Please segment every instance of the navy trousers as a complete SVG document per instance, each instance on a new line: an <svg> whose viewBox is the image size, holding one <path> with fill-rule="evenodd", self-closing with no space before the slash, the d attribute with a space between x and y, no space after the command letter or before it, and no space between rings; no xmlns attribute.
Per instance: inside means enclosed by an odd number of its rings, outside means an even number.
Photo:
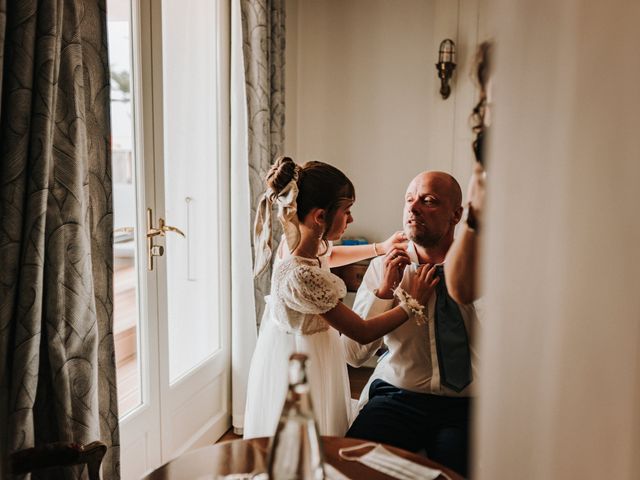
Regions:
<svg viewBox="0 0 640 480"><path fill-rule="evenodd" d="M469 420L470 398L448 397L417 393L398 388L379 379L372 382L369 392L369 400L353 423L346 436L384 443L414 452L425 450L429 458L456 471L462 475L467 476L469 448Z"/></svg>

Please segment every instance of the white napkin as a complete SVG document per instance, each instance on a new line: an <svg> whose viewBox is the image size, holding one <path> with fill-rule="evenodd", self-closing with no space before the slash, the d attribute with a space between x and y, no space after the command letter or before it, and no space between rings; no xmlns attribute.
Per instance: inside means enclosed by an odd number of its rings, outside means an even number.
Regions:
<svg viewBox="0 0 640 480"><path fill-rule="evenodd" d="M434 480L441 475L448 478L442 471L424 466L399 456L393 453L379 444L373 443L365 443L352 447L343 448L339 450L339 456L344 459L350 461L358 461L368 467L386 474L400 480ZM364 447L374 446L374 448L365 454L360 456L345 455L346 453L364 448Z"/></svg>

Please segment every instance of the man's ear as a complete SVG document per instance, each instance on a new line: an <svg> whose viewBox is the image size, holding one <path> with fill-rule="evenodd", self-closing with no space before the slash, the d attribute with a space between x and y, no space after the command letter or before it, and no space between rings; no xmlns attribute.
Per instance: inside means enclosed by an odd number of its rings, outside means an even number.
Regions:
<svg viewBox="0 0 640 480"><path fill-rule="evenodd" d="M460 221L462 217L463 211L464 210L462 206L460 206L454 211L453 218L453 225L457 225Z"/></svg>

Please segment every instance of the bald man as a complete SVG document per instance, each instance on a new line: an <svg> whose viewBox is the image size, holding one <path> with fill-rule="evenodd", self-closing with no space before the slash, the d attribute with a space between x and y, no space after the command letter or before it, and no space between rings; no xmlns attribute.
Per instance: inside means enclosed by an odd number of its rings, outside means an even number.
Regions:
<svg viewBox="0 0 640 480"><path fill-rule="evenodd" d="M412 451L426 451L428 457L467 476L470 393L472 388L476 361L473 339L478 319L473 305L457 305L447 294L442 276L426 306L426 322L412 318L380 340L364 346L342 335L348 363L355 367L361 366L385 344L389 350L380 359L371 378L362 393L359 403L359 413L346 436L386 443ZM418 264L442 265L454 238L454 230L463 213L461 187L452 176L443 172L423 172L412 180L405 193L403 219L404 231L409 241L407 250L394 249L386 255L373 259L365 275L354 302L354 310L366 319L398 305L393 293L397 286L410 282ZM456 344L449 354L444 353L446 343L437 334L449 329L445 314L435 312L443 312L442 302L446 301L460 313L454 316L465 342ZM447 377L459 376L450 382L445 377L444 365L449 365L452 354L455 365L448 367ZM464 374L456 373L462 367Z"/></svg>

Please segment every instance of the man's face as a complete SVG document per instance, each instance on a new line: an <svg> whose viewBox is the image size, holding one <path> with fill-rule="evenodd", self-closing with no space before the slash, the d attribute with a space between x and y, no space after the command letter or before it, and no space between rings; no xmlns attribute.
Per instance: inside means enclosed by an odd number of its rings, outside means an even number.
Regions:
<svg viewBox="0 0 640 480"><path fill-rule="evenodd" d="M423 247L434 247L445 241L450 242L451 234L461 215L461 208L459 204L455 205L453 186L446 176L434 172L419 174L411 183L406 191L403 218L404 232L408 239Z"/></svg>

